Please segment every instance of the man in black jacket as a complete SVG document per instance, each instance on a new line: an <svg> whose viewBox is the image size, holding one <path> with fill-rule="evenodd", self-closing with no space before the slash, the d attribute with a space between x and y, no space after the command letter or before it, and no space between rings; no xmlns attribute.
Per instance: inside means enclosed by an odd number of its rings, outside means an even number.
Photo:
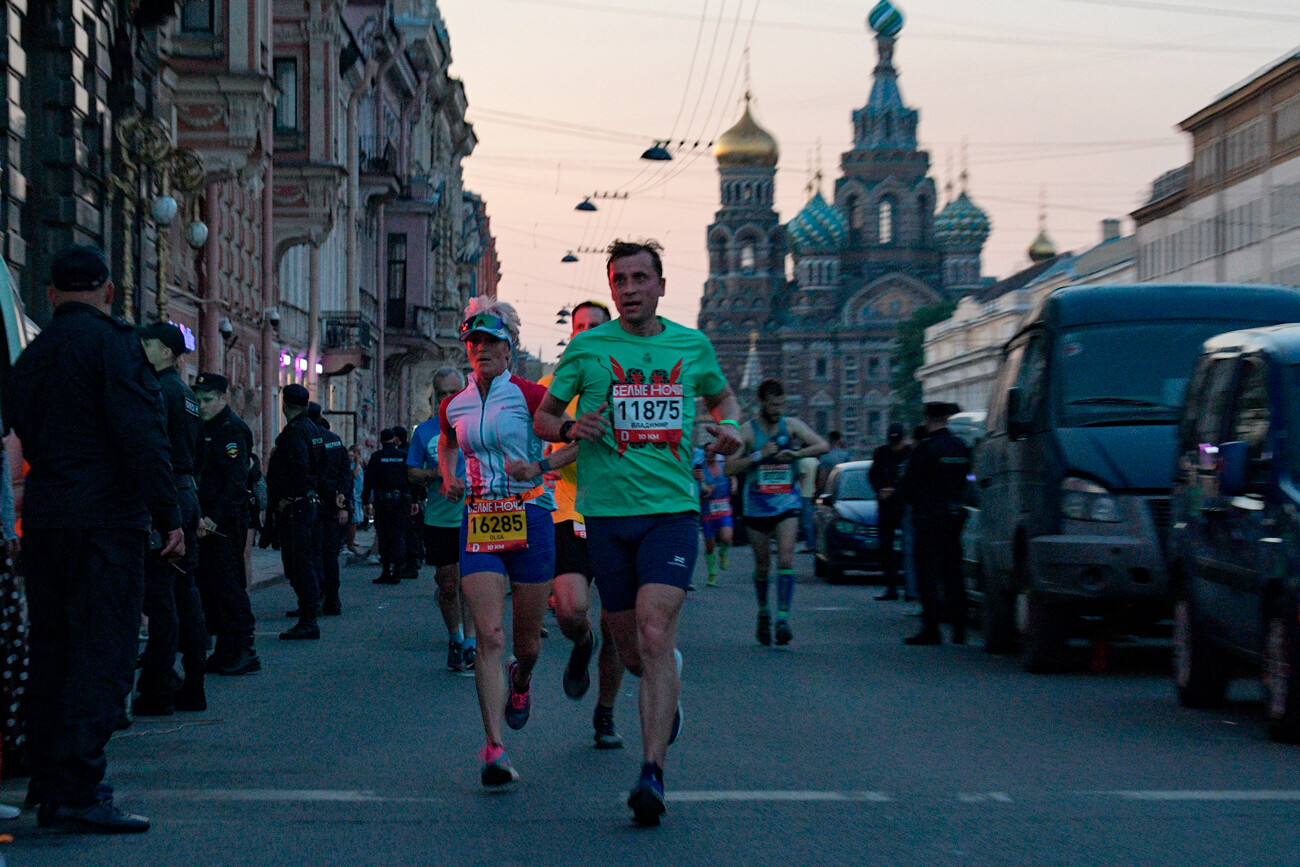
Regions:
<svg viewBox="0 0 1300 867"><path fill-rule="evenodd" d="M182 330L168 322L158 322L139 330L144 350L159 379L170 445L170 458L185 532L186 556L172 564L151 551L146 560L146 580L143 610L149 621L149 638L142 659L133 713L140 716L170 715L174 710L206 711L204 679L208 638L199 593L195 584L198 553L197 530L200 516L195 476L203 470L202 423L195 394L181 378L175 363L188 351ZM174 691L172 681L176 650L180 649L185 676L180 688Z"/></svg>
<svg viewBox="0 0 1300 867"><path fill-rule="evenodd" d="M879 601L898 600L898 557L895 548L895 536L901 528L905 504L898 492L898 485L912 451L906 442L903 424L894 423L889 426L886 444L874 449L869 479L878 497L878 542L882 568L884 573L884 592L876 597Z"/></svg>
<svg viewBox="0 0 1300 867"><path fill-rule="evenodd" d="M917 576L922 605L922 630L903 641L910 645L933 645L941 643L939 624L944 619L951 623L953 643L962 644L965 639L966 597L961 568L960 534L965 518L964 504L971 464L971 451L965 443L947 429L947 419L960 410L954 403L932 402L925 405L926 436L915 447L899 486L900 494L913 508Z"/></svg>
<svg viewBox="0 0 1300 867"><path fill-rule="evenodd" d="M38 824L113 833L147 831L148 819L120 812L113 804L111 788L102 783L106 768L104 750L122 713L134 676L150 524L156 530L158 556L175 561L186 553L158 381L130 324L110 316L115 289L101 251L76 245L60 251L53 259L48 297L54 312L52 320L17 360L4 401L6 414L21 440L30 469L25 488L23 548L30 622L30 684L28 696L28 738L33 769L27 800L39 803Z"/></svg>
<svg viewBox="0 0 1300 867"><path fill-rule="evenodd" d="M253 646L255 621L248 596L244 553L251 518L249 482L254 467L252 432L228 405L226 377L213 373L201 373L194 386L203 422L204 442L204 470L199 482L200 527L198 583L210 632L216 637L216 647L207 662L207 671L229 676L249 674L260 670L260 661Z"/></svg>
<svg viewBox="0 0 1300 867"><path fill-rule="evenodd" d="M287 422L276 440L267 472L268 509L274 512L285 572L298 598L298 608L289 615L297 618L296 624L280 634L282 640L318 639L320 635L317 619L320 605L320 551L319 494L323 441L322 432L307 417L309 391L297 383L285 386L282 391L282 410Z"/></svg>
<svg viewBox="0 0 1300 867"><path fill-rule="evenodd" d="M391 429L385 429L380 433L381 449L372 455L365 469L362 496L362 504L373 505L375 527L381 564L381 575L372 582L378 584L399 584L406 560L405 539L410 507L409 489L406 472L406 454L400 450L395 432Z"/></svg>
<svg viewBox="0 0 1300 867"><path fill-rule="evenodd" d="M352 484L349 459L346 448L339 437L331 431L329 423L323 416L321 406L314 401L309 404L308 417L322 432L322 464L318 492L320 499L321 575L322 615L341 615L339 558L344 528L348 521L349 513L348 505Z"/></svg>

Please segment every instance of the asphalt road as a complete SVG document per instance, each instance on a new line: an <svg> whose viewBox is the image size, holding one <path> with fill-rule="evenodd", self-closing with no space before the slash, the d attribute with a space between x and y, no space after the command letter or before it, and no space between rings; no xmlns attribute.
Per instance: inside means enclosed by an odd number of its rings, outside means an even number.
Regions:
<svg viewBox="0 0 1300 867"><path fill-rule="evenodd" d="M264 671L254 677L209 680L210 711L136 723L110 744L110 779L124 808L151 816L154 830L139 837L86 837L39 830L30 812L0 827L16 839L0 846L5 865L514 865L633 864L637 865L1300 864L1300 749L1272 745L1264 736L1257 685L1240 682L1226 711L1181 710L1165 674L1167 654L1119 650L1105 674L1027 675L1011 659L984 655L978 644L906 649L899 639L917 626L902 603L875 602L873 587L829 587L811 578L811 561L801 556L792 648L781 652L755 644L748 556L738 552L720 585L691 594L683 621L685 729L666 770L668 813L660 829L634 829L623 801L640 762L634 679L627 678L616 714L629 749L604 753L590 747L592 692L581 703L566 699L559 684L569 645L553 626L535 677L533 719L506 743L523 780L512 793L485 793L478 784L477 751L483 741L471 679L444 671L445 641L430 575L392 588L370 585L377 566L344 569L344 616L324 621L321 642L285 644L275 639L293 598L282 583L254 593ZM0 802L21 803L25 780L0 784Z"/></svg>

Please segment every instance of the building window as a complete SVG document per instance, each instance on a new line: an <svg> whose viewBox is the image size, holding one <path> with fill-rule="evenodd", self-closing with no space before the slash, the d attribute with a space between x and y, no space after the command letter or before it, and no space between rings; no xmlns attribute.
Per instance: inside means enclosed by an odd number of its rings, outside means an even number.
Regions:
<svg viewBox="0 0 1300 867"><path fill-rule="evenodd" d="M879 232L878 236L880 244L892 244L894 241L894 220L893 205L891 201L887 199L881 202L879 206Z"/></svg>
<svg viewBox="0 0 1300 867"><path fill-rule="evenodd" d="M753 243L746 241L741 249L740 263L741 271L748 274L753 272L755 268L755 249Z"/></svg>
<svg viewBox="0 0 1300 867"><path fill-rule="evenodd" d="M406 326L407 262L407 235L394 233L388 235L387 276L387 308L386 325L391 328L402 328Z"/></svg>
<svg viewBox="0 0 1300 867"><path fill-rule="evenodd" d="M868 379L875 380L879 378L880 365L878 357L871 357L868 361Z"/></svg>
<svg viewBox="0 0 1300 867"><path fill-rule="evenodd" d="M180 22L182 32L189 33L209 34L214 32L213 21L213 0L186 0L181 10Z"/></svg>
<svg viewBox="0 0 1300 867"><path fill-rule="evenodd" d="M829 430L829 422L827 410L817 410L815 413L815 430L818 432L825 432Z"/></svg>
<svg viewBox="0 0 1300 867"><path fill-rule="evenodd" d="M1275 141L1280 143L1300 134L1300 99L1294 99L1278 109L1275 116Z"/></svg>
<svg viewBox="0 0 1300 867"><path fill-rule="evenodd" d="M824 358L817 358L815 362L815 377L818 379L824 379L827 374L827 360Z"/></svg>
<svg viewBox="0 0 1300 867"><path fill-rule="evenodd" d="M277 132L297 132L299 128L298 89L298 63L296 58L277 58L274 62L274 73L275 83L279 91L275 109L275 126Z"/></svg>
<svg viewBox="0 0 1300 867"><path fill-rule="evenodd" d="M1226 135L1226 171L1230 172L1250 164L1264 156L1266 148L1265 139L1265 126L1261 119L1246 124Z"/></svg>
<svg viewBox="0 0 1300 867"><path fill-rule="evenodd" d="M1219 172L1219 164L1222 140L1215 139L1207 142L1195 151L1194 158L1194 170L1195 178L1199 181L1209 180L1217 177Z"/></svg>

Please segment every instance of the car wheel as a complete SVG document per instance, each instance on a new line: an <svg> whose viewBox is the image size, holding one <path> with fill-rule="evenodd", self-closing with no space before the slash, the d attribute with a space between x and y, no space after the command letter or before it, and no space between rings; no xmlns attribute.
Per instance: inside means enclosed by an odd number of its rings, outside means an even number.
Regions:
<svg viewBox="0 0 1300 867"><path fill-rule="evenodd" d="M837 585L846 583L845 578L845 574L843 568L827 563L824 565L824 578L828 584Z"/></svg>
<svg viewBox="0 0 1300 867"><path fill-rule="evenodd" d="M813 569L815 577L825 577L826 571L826 565L822 558L814 554L814 560Z"/></svg>
<svg viewBox="0 0 1300 867"><path fill-rule="evenodd" d="M1063 604L1046 596L1042 593L1031 589L1028 594L1028 620L1022 655L1022 664L1025 670L1032 673L1051 673L1063 671L1068 661L1068 630L1071 619L1068 615Z"/></svg>
<svg viewBox="0 0 1300 867"><path fill-rule="evenodd" d="M988 578L986 573L984 576L981 621L984 634L984 651L990 654L1003 654L1013 652L1016 646L1017 633L1015 621L1015 596L1000 583ZM977 563L977 568L983 574L983 563Z"/></svg>
<svg viewBox="0 0 1300 867"><path fill-rule="evenodd" d="M1204 628L1197 621L1186 585L1176 588L1173 617L1173 670L1180 703L1188 708L1207 708L1222 704L1230 678L1230 665L1224 654L1202 635Z"/></svg>
<svg viewBox="0 0 1300 867"><path fill-rule="evenodd" d="M1300 666L1297 659L1298 643L1295 605L1278 604L1268 617L1265 639L1263 675L1268 719L1268 733L1271 740L1284 743L1300 743Z"/></svg>

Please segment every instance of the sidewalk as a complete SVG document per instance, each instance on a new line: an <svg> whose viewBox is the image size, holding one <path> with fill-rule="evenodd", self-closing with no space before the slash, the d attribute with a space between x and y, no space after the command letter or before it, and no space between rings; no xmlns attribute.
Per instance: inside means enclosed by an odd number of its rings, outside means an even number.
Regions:
<svg viewBox="0 0 1300 867"><path fill-rule="evenodd" d="M280 551L275 548L260 548L254 545L251 554L248 575L248 590L254 591L280 583L285 580L284 571ZM356 533L356 545L359 550L365 551L371 549L373 542L373 528ZM350 552L345 552L340 565L345 566L354 565L358 562Z"/></svg>

